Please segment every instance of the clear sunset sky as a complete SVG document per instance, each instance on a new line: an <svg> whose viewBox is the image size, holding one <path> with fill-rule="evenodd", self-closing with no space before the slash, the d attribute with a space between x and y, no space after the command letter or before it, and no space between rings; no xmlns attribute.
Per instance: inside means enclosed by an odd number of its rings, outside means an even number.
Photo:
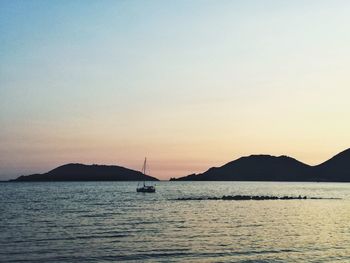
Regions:
<svg viewBox="0 0 350 263"><path fill-rule="evenodd" d="M350 1L219 1L58 1L0 0L0 180L38 172L45 172L60 165L72 162L122 165L140 171L145 155L149 160L151 175L163 179L201 172L212 166L218 166L244 155L263 153L278 155L287 154L309 164L318 164L350 146Z"/></svg>

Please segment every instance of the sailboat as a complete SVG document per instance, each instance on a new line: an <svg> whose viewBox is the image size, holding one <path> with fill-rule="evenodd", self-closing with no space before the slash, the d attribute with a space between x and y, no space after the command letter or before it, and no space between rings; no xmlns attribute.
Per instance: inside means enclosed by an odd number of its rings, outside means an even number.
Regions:
<svg viewBox="0 0 350 263"><path fill-rule="evenodd" d="M150 193L154 193L155 191L155 187L151 185L147 185L146 186L145 181L143 181L143 186L139 187L139 183L137 188L136 191L139 192ZM143 176L144 175L146 175L146 168L147 162L147 158L145 158L144 163L142 169Z"/></svg>

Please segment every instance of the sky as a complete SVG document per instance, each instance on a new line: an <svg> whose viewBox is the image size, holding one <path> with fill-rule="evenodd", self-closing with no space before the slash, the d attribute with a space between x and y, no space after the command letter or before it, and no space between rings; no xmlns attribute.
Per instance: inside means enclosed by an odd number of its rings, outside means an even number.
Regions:
<svg viewBox="0 0 350 263"><path fill-rule="evenodd" d="M241 156L257 154L288 155L313 166L350 147L350 1L328 1L252 1L202 1L196 0L162 1L80 1L0 0L0 181L26 174L46 172L64 163L111 164L141 170L143 159L147 155L151 175L163 179L202 172L213 166L220 166Z"/></svg>

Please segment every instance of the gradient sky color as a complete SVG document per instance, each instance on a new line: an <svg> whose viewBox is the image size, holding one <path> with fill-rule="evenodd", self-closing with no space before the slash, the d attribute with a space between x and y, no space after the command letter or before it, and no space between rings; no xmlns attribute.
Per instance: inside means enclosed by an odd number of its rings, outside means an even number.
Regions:
<svg viewBox="0 0 350 263"><path fill-rule="evenodd" d="M350 146L350 15L350 1L344 1L107 1L32 1L0 0L0 180L37 172L45 172L59 165L72 162L108 164L116 164L139 170L146 155L149 160L151 175L163 179L203 171L212 166L218 166L243 155L262 153L278 155L287 154L309 164L318 164Z"/></svg>

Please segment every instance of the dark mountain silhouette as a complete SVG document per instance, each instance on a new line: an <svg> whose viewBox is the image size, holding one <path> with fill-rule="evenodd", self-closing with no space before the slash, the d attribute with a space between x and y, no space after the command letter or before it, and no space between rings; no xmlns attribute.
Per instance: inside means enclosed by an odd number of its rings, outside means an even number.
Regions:
<svg viewBox="0 0 350 263"><path fill-rule="evenodd" d="M313 170L313 174L318 177L320 181L333 181L346 182L350 182L350 149L348 149L336 155L327 161L321 164L314 167Z"/></svg>
<svg viewBox="0 0 350 263"><path fill-rule="evenodd" d="M11 181L137 181L150 180L154 181L159 179L146 175L145 175L138 171L133 170L118 166L96 165L72 164L65 164L67 165L60 166L46 173L42 174L34 174L26 176L21 176L16 179Z"/></svg>
<svg viewBox="0 0 350 263"><path fill-rule="evenodd" d="M312 166L308 165L286 156L254 155L239 158L220 167L214 167L201 174L193 174L183 177L171 180L205 181L288 181L313 181L346 182L350 182L350 148L318 166Z"/></svg>

